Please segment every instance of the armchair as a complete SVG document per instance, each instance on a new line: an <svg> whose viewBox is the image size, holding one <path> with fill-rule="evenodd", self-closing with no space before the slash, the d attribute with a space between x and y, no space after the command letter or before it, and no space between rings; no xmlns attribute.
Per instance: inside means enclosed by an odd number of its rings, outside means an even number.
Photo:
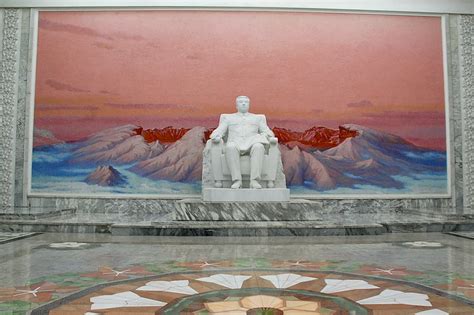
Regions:
<svg viewBox="0 0 474 315"><path fill-rule="evenodd" d="M210 148L210 156L212 173L214 181L214 185L217 189L223 187L223 181L232 181L230 171L228 167L225 155L225 144L223 139L216 143L209 139L207 144ZM270 188L274 188L277 175L278 164L281 158L278 146L278 141L275 141L266 146L260 182L264 187ZM243 185L248 187L250 172L250 154L240 155L240 162Z"/></svg>

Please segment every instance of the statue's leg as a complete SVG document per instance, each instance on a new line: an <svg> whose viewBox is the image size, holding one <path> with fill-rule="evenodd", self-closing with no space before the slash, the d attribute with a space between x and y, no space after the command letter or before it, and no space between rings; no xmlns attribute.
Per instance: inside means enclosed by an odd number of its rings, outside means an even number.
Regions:
<svg viewBox="0 0 474 315"><path fill-rule="evenodd" d="M263 165L264 153L265 152L264 145L260 143L256 143L252 145L250 152L251 167L250 174L250 180L259 180L261 177L261 173Z"/></svg>
<svg viewBox="0 0 474 315"><path fill-rule="evenodd" d="M225 151L225 155L227 163L231 173L232 180L234 181L239 180L241 181L242 177L240 167L240 152L238 147L235 143L231 142L230 142L226 144Z"/></svg>

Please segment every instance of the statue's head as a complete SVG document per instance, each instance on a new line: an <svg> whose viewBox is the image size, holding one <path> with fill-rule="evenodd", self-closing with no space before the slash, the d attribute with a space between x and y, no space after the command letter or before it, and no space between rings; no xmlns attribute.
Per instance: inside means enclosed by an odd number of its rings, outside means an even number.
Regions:
<svg viewBox="0 0 474 315"><path fill-rule="evenodd" d="M236 99L236 107L239 113L246 113L249 111L250 101L249 97L245 96L238 96Z"/></svg>

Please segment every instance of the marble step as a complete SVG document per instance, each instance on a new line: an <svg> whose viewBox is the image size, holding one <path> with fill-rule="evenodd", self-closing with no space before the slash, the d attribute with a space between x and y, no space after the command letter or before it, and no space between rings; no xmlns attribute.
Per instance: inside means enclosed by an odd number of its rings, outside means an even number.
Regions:
<svg viewBox="0 0 474 315"><path fill-rule="evenodd" d="M5 220L0 222L0 231L7 232L49 232L72 233L103 233L115 235L143 235L166 236L325 236L374 235L388 233L413 232L439 232L474 231L474 221L419 222L415 223L396 223L398 222L363 224L326 224L316 221L297 222L283 221L220 222L212 221L190 222L186 221L118 223L108 222L54 222L19 220Z"/></svg>

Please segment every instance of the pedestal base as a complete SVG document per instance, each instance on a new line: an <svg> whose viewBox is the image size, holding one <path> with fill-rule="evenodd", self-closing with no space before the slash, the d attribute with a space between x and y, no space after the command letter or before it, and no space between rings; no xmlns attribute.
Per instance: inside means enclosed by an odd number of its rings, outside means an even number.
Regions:
<svg viewBox="0 0 474 315"><path fill-rule="evenodd" d="M290 198L290 190L285 188L272 188L252 189L240 188L242 189L219 188L203 188L203 200L207 202L288 202Z"/></svg>

